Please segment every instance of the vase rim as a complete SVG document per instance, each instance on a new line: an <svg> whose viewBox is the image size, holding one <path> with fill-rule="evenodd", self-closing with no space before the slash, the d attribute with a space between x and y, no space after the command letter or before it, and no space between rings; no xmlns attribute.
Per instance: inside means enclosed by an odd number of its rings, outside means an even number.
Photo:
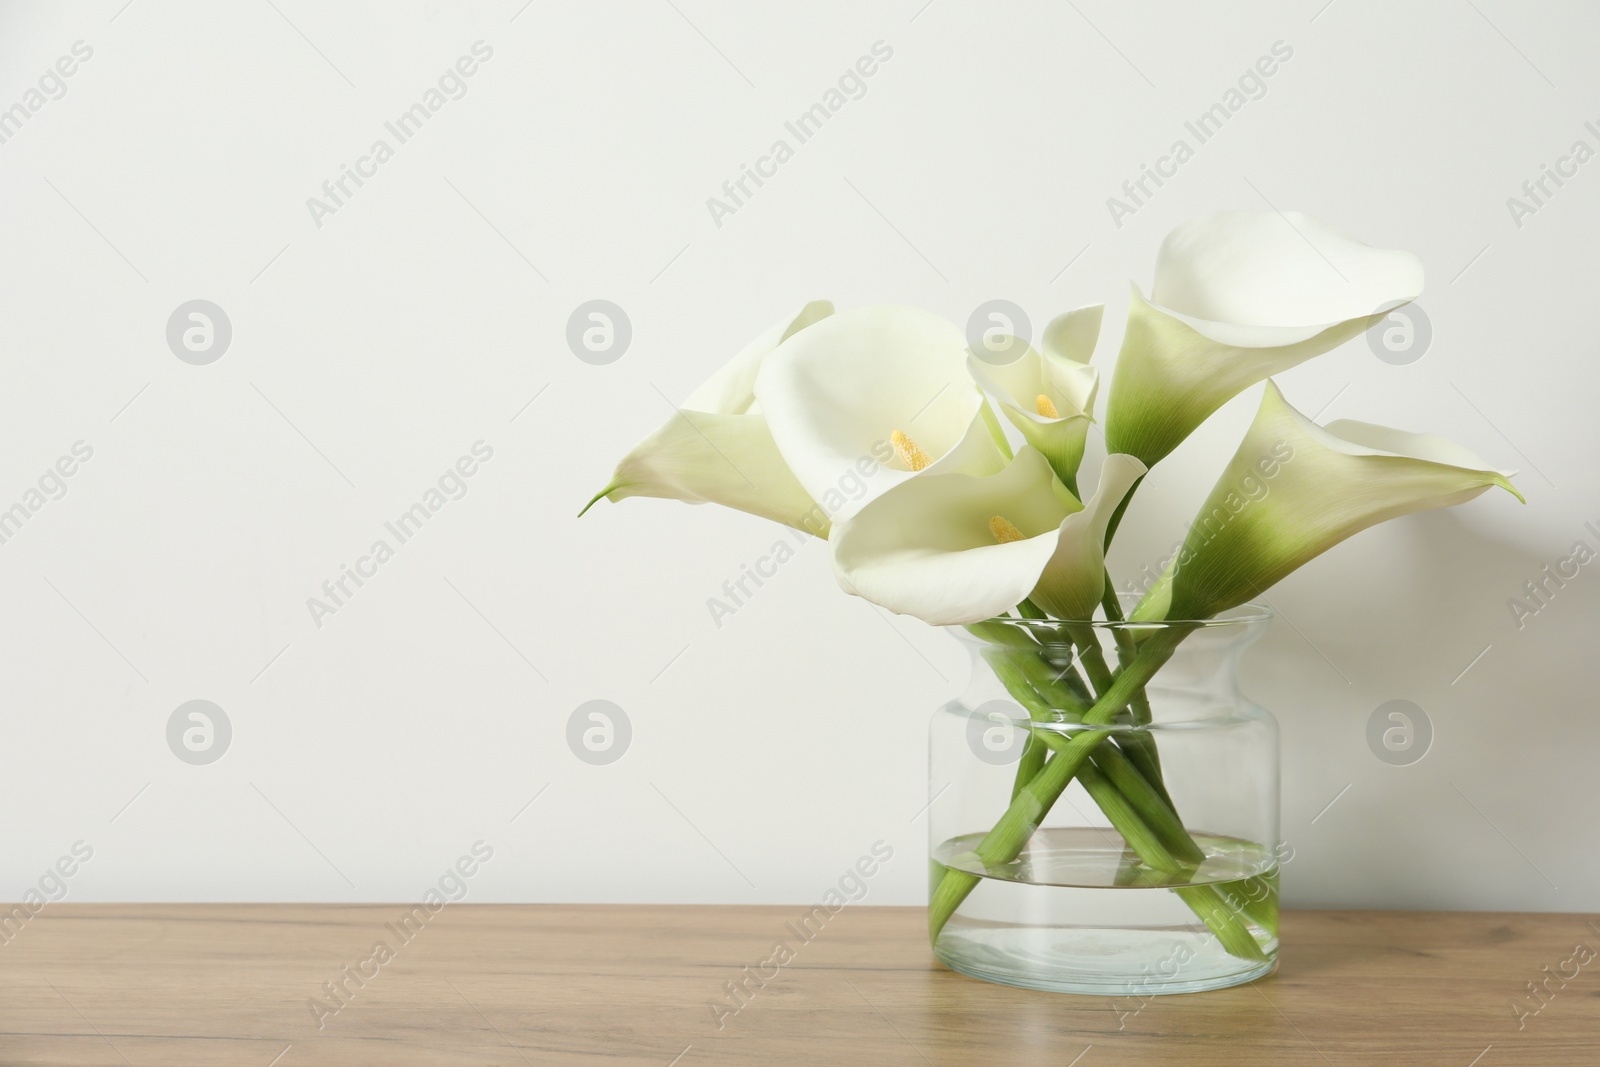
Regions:
<svg viewBox="0 0 1600 1067"><path fill-rule="evenodd" d="M1028 632L1048 630L1053 637L1061 625L1083 626L1102 631L1148 634L1177 628L1210 630L1243 629L1270 621L1278 613L1271 607L1262 603L1249 602L1226 610L1208 619L1169 619L1141 621L1096 619L1081 620L1038 619L1004 616L987 621L984 625L1004 625ZM961 627L951 627L953 631L964 637L986 644L985 639ZM1137 602L1137 596L1121 593L1119 597L1127 608Z"/></svg>

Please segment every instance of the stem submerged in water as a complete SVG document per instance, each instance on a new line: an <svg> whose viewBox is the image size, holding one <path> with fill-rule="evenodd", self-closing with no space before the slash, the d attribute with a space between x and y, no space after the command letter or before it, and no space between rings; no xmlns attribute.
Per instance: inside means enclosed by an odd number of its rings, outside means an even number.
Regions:
<svg viewBox="0 0 1600 1067"><path fill-rule="evenodd" d="M989 660L996 674L1040 726L1030 731L1007 812L972 852L981 865L991 868L1014 860L1070 781L1076 777L1147 869L1178 876L1192 874L1207 858L1181 823L1161 778L1153 740L1148 734L1071 728L1108 724L1135 700L1143 702L1143 686L1163 666L1193 627L1174 627L1156 632L1126 659L1119 653L1123 669L1114 676L1105 661L1092 628L1067 624L1067 631L1100 697L1087 709L1077 700L1076 687L1062 684L1072 664L1058 674L1039 657L1042 646L1007 626L972 627L980 637L994 637L1007 648ZM1275 931L1276 922L1263 922L1268 900L1232 901L1212 885L1171 886L1232 955L1257 961L1266 957L1243 919L1250 918ZM933 940L980 879L966 870L946 868L930 899L930 935ZM1144 717L1134 716L1142 726L1149 723L1147 702Z"/></svg>
<svg viewBox="0 0 1600 1067"><path fill-rule="evenodd" d="M983 866L994 867L1012 861L1089 756L1112 731L1090 730L1075 733L1068 741L1051 730L1035 730L1055 752L1035 776L1017 791L1005 813L973 851ZM1175 627L1158 631L1145 641L1138 653L1084 715L1082 725L1106 725L1125 707L1134 691L1142 687L1170 657L1189 629ZM930 898L929 935L936 940L945 923L978 882L978 876L952 868L946 870Z"/></svg>

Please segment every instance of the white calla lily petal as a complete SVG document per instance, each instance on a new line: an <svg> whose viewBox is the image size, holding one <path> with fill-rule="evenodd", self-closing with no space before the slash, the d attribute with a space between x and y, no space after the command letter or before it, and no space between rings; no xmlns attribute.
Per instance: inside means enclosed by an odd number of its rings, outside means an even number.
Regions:
<svg viewBox="0 0 1600 1067"><path fill-rule="evenodd" d="M1090 305L1060 314L1047 323L1041 337L1041 350L1050 356L1086 365L1090 362L1099 339L1105 305Z"/></svg>
<svg viewBox="0 0 1600 1067"><path fill-rule="evenodd" d="M1112 454L1102 463L1099 485L1082 510L1067 517L1060 526L1056 548L1040 577L1032 598L1037 605L1054 616L1066 619L1091 619L1103 597L1105 576L1104 544L1110 519L1134 485L1148 471L1143 463L1130 455Z"/></svg>
<svg viewBox="0 0 1600 1067"><path fill-rule="evenodd" d="M1200 217L1171 232L1161 247L1150 301L1134 289L1125 337L1114 374L1106 428L1108 447L1154 464L1184 440L1205 418L1244 388L1344 343L1420 293L1424 276L1420 261L1409 252L1372 248L1343 235L1308 215L1271 212L1222 212Z"/></svg>
<svg viewBox="0 0 1600 1067"><path fill-rule="evenodd" d="M1249 600L1313 558L1362 529L1404 514L1463 503L1498 485L1521 498L1508 480L1509 472L1495 470L1462 446L1438 437L1342 420L1321 428L1289 405L1270 380L1255 419L1238 451L1200 511L1172 568L1148 595L1135 617L1204 618Z"/></svg>
<svg viewBox="0 0 1600 1067"><path fill-rule="evenodd" d="M1469 449L1457 443L1436 435L1402 430L1356 420L1340 419L1320 427L1307 421L1306 428L1328 447L1350 455L1401 456L1469 469L1488 469L1485 461ZM1516 470L1499 470L1508 479L1516 474Z"/></svg>
<svg viewBox="0 0 1600 1067"><path fill-rule="evenodd" d="M1012 339L1021 355L1005 365L994 365L975 355L968 355L968 369L974 380L999 399L1003 407L1016 409L1019 414L1034 422L1043 424L1071 417L1088 415L1098 383L1098 372L1092 367L1046 356L1019 339ZM1045 396L1057 413L1054 417L1040 412L1037 402L1039 396Z"/></svg>
<svg viewBox="0 0 1600 1067"><path fill-rule="evenodd" d="M781 343L832 314L832 304L817 300L769 328L692 393L681 409L619 462L610 483L584 507L585 512L602 498L614 501L636 496L676 499L692 503L715 503L765 517L823 537L829 530L828 517L799 483L779 453L766 421L754 401L753 385L762 363Z"/></svg>
<svg viewBox="0 0 1600 1067"><path fill-rule="evenodd" d="M775 324L759 336L689 395L681 407L695 411L728 414L742 414L754 408L754 385L757 374L766 357L784 341L801 330L833 314L835 309L829 301L814 301L807 304L796 314Z"/></svg>
<svg viewBox="0 0 1600 1067"><path fill-rule="evenodd" d="M819 500L853 470L872 469L867 491L857 500L845 502L835 518L846 519L891 488L916 477L961 473L983 475L1001 471L1006 460L987 421L983 396L966 371L966 341L958 328L940 317L913 307L882 306L854 309L828 317L788 339L762 363L754 391L782 455L802 485ZM916 470L887 446L897 432L913 443L926 464Z"/></svg>
<svg viewBox="0 0 1600 1067"><path fill-rule="evenodd" d="M835 527L830 540L836 576L842 589L901 614L911 615L935 625L967 624L988 619L1007 611L1027 597L1056 550L1061 524L1081 505L1060 487L1043 455L1024 447L1002 472L986 477L958 474L919 478L896 487L861 510L854 518ZM1020 540L998 543L990 521L1001 516L1023 535Z"/></svg>
<svg viewBox="0 0 1600 1067"><path fill-rule="evenodd" d="M1205 214L1170 231L1159 250L1151 301L1214 341L1237 347L1277 347L1306 340L1329 327L1382 312L1415 298L1423 288L1423 269L1419 258L1409 252L1374 248L1353 239L1316 218L1299 212L1234 211Z"/></svg>
<svg viewBox="0 0 1600 1067"><path fill-rule="evenodd" d="M1007 336L999 351L1021 354L1000 365L973 353L968 355L968 369L975 381L998 399L1001 412L1018 429L1027 443L1045 455L1055 472L1069 488L1074 488L1077 470L1081 462L1099 378L1097 369L1085 365L1096 344L1103 306L1095 305L1058 315L1045 329L1042 352L1021 339Z"/></svg>
<svg viewBox="0 0 1600 1067"><path fill-rule="evenodd" d="M830 525L826 513L806 492L783 461L761 414L728 415L683 409L619 462L611 483L589 505L603 497L614 502L634 496L662 497L693 503L714 503L771 519L818 536L826 536Z"/></svg>

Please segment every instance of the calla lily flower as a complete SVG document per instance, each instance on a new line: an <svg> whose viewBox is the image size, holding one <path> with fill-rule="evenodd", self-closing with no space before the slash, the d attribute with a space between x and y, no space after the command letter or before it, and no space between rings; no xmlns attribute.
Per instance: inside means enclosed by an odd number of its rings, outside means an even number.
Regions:
<svg viewBox="0 0 1600 1067"><path fill-rule="evenodd" d="M833 530L830 540L836 576L843 589L899 613L915 616L935 625L969 624L995 617L1028 598L1059 618L1089 618L1104 591L1103 537L1111 514L1146 468L1132 457L1113 455L1106 460L1097 491L1085 507L1056 478L1042 453L1026 445L1000 473L988 476L957 474L920 478L893 488Z"/></svg>
<svg viewBox="0 0 1600 1067"><path fill-rule="evenodd" d="M1290 406L1270 380L1254 421L1232 461L1205 502L1174 562L1133 613L1134 619L1203 619L1249 600L1319 554L1365 528L1404 514L1463 503L1498 485L1522 499L1508 479L1515 472L1494 470L1466 448L1437 436L1403 431L1350 420L1337 420L1322 428Z"/></svg>
<svg viewBox="0 0 1600 1067"><path fill-rule="evenodd" d="M584 512L602 498L616 501L637 495L720 504L767 518L825 537L829 528L827 516L800 484L783 460L755 400L754 383L763 362L779 345L832 314L833 305L816 300L764 332L691 394L677 413L621 460L609 484L585 506Z"/></svg>
<svg viewBox="0 0 1600 1067"><path fill-rule="evenodd" d="M975 354L968 354L968 368L973 378L999 400L1000 410L1031 446L1044 454L1058 477L1070 489L1075 489L1077 471L1081 462L1098 384L1098 371L1087 365L1098 339L1104 305L1096 305L1073 310L1056 317L1047 326L1041 340L1042 352L1019 338L1011 338L1000 350L1022 354L1000 365Z"/></svg>
<svg viewBox="0 0 1600 1067"><path fill-rule="evenodd" d="M1126 332L1114 375L1105 428L1109 448L1154 464L1173 450L1218 407L1249 386L1346 342L1420 294L1423 282L1422 264L1412 253L1371 248L1302 213L1238 211L1204 215L1173 230L1162 243L1149 302L1134 288Z"/></svg>
<svg viewBox="0 0 1600 1067"><path fill-rule="evenodd" d="M966 340L959 329L939 316L911 307L871 306L838 313L790 338L761 365L754 389L780 453L806 492L818 499L837 490L842 478L864 478L867 488L835 512L836 521L846 520L886 491L912 479L956 473L986 475L1000 472L1009 457L996 418L966 369Z"/></svg>

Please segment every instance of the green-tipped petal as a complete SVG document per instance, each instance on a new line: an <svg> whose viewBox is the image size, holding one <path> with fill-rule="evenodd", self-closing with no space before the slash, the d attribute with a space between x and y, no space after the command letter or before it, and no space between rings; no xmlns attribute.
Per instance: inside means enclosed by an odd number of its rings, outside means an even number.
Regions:
<svg viewBox="0 0 1600 1067"><path fill-rule="evenodd" d="M988 476L954 474L912 479L891 489L834 529L830 542L836 576L842 589L901 614L911 615L938 626L984 621L1008 610L1028 596L1055 551L1062 522L1082 505L1062 488L1042 455L1025 446L1002 472ZM990 522L997 516L1012 524L1021 538L1001 543Z"/></svg>
<svg viewBox="0 0 1600 1067"><path fill-rule="evenodd" d="M585 506L580 516L601 499L616 501L634 496L669 498L694 503L715 503L765 517L822 537L829 531L828 517L799 484L777 450L765 417L756 410L753 386L763 361L782 343L832 314L832 304L815 300L768 329L692 393L681 409L620 461L610 482Z"/></svg>
<svg viewBox="0 0 1600 1067"><path fill-rule="evenodd" d="M1243 442L1193 523L1172 571L1147 596L1138 617L1152 617L1162 598L1171 598L1164 617L1198 620L1250 600L1311 559L1363 529L1403 514L1464 503L1496 485L1516 494L1505 471L1494 470L1467 449L1442 438L1343 420L1321 428L1289 405L1274 383L1269 382L1255 419Z"/></svg>
<svg viewBox="0 0 1600 1067"><path fill-rule="evenodd" d="M1215 410L1245 388L1346 342L1421 293L1423 273L1419 259L1408 252L1378 249L1362 244L1301 213L1220 212L1195 219L1170 233L1160 251L1150 301L1133 291L1127 329L1114 373L1106 420L1108 449L1137 456L1149 466L1166 456Z"/></svg>
<svg viewBox="0 0 1600 1067"><path fill-rule="evenodd" d="M714 503L761 516L822 537L829 531L828 517L799 484L777 450L762 414L727 415L683 409L631 452L618 465L612 481L588 506L603 498L616 502L634 495L674 499L692 503Z"/></svg>
<svg viewBox="0 0 1600 1067"><path fill-rule="evenodd" d="M1175 555L1164 569L1162 574L1146 591L1132 611L1127 613L1127 620L1133 622L1149 622L1165 620L1169 615L1172 593L1172 578L1177 568L1177 558Z"/></svg>
<svg viewBox="0 0 1600 1067"><path fill-rule="evenodd" d="M836 528L829 542L840 587L899 613L913 615L935 625L969 624L992 618L1030 597L1036 604L1061 618L1090 618L1099 603L1104 581L1103 539L1108 518L1145 468L1129 456L1108 457L1095 495L1085 507L1060 482L1041 453L1025 445L1003 471L992 476L946 475L917 479L895 487Z"/></svg>
<svg viewBox="0 0 1600 1067"><path fill-rule="evenodd" d="M1036 349L1020 338L1009 338L999 350L1018 355L1001 365L974 354L968 354L968 370L979 385L995 396L1003 414L1019 431L1027 443L1045 456L1056 474L1068 487L1073 487L1082 458L1098 385L1098 371L1086 365L1097 340L1104 306L1096 305L1065 312L1048 323L1041 340L1042 350ZM1047 401L1051 415L1041 411L1040 397Z"/></svg>
<svg viewBox="0 0 1600 1067"><path fill-rule="evenodd" d="M1093 617L1104 593L1105 565L1103 550L1108 524L1113 514L1136 482L1148 471L1145 465L1130 455L1112 454L1102 464L1099 484L1083 509L1067 517L1060 525L1056 549L1046 566L1032 595L1034 603L1056 617L1067 619L1088 619Z"/></svg>

